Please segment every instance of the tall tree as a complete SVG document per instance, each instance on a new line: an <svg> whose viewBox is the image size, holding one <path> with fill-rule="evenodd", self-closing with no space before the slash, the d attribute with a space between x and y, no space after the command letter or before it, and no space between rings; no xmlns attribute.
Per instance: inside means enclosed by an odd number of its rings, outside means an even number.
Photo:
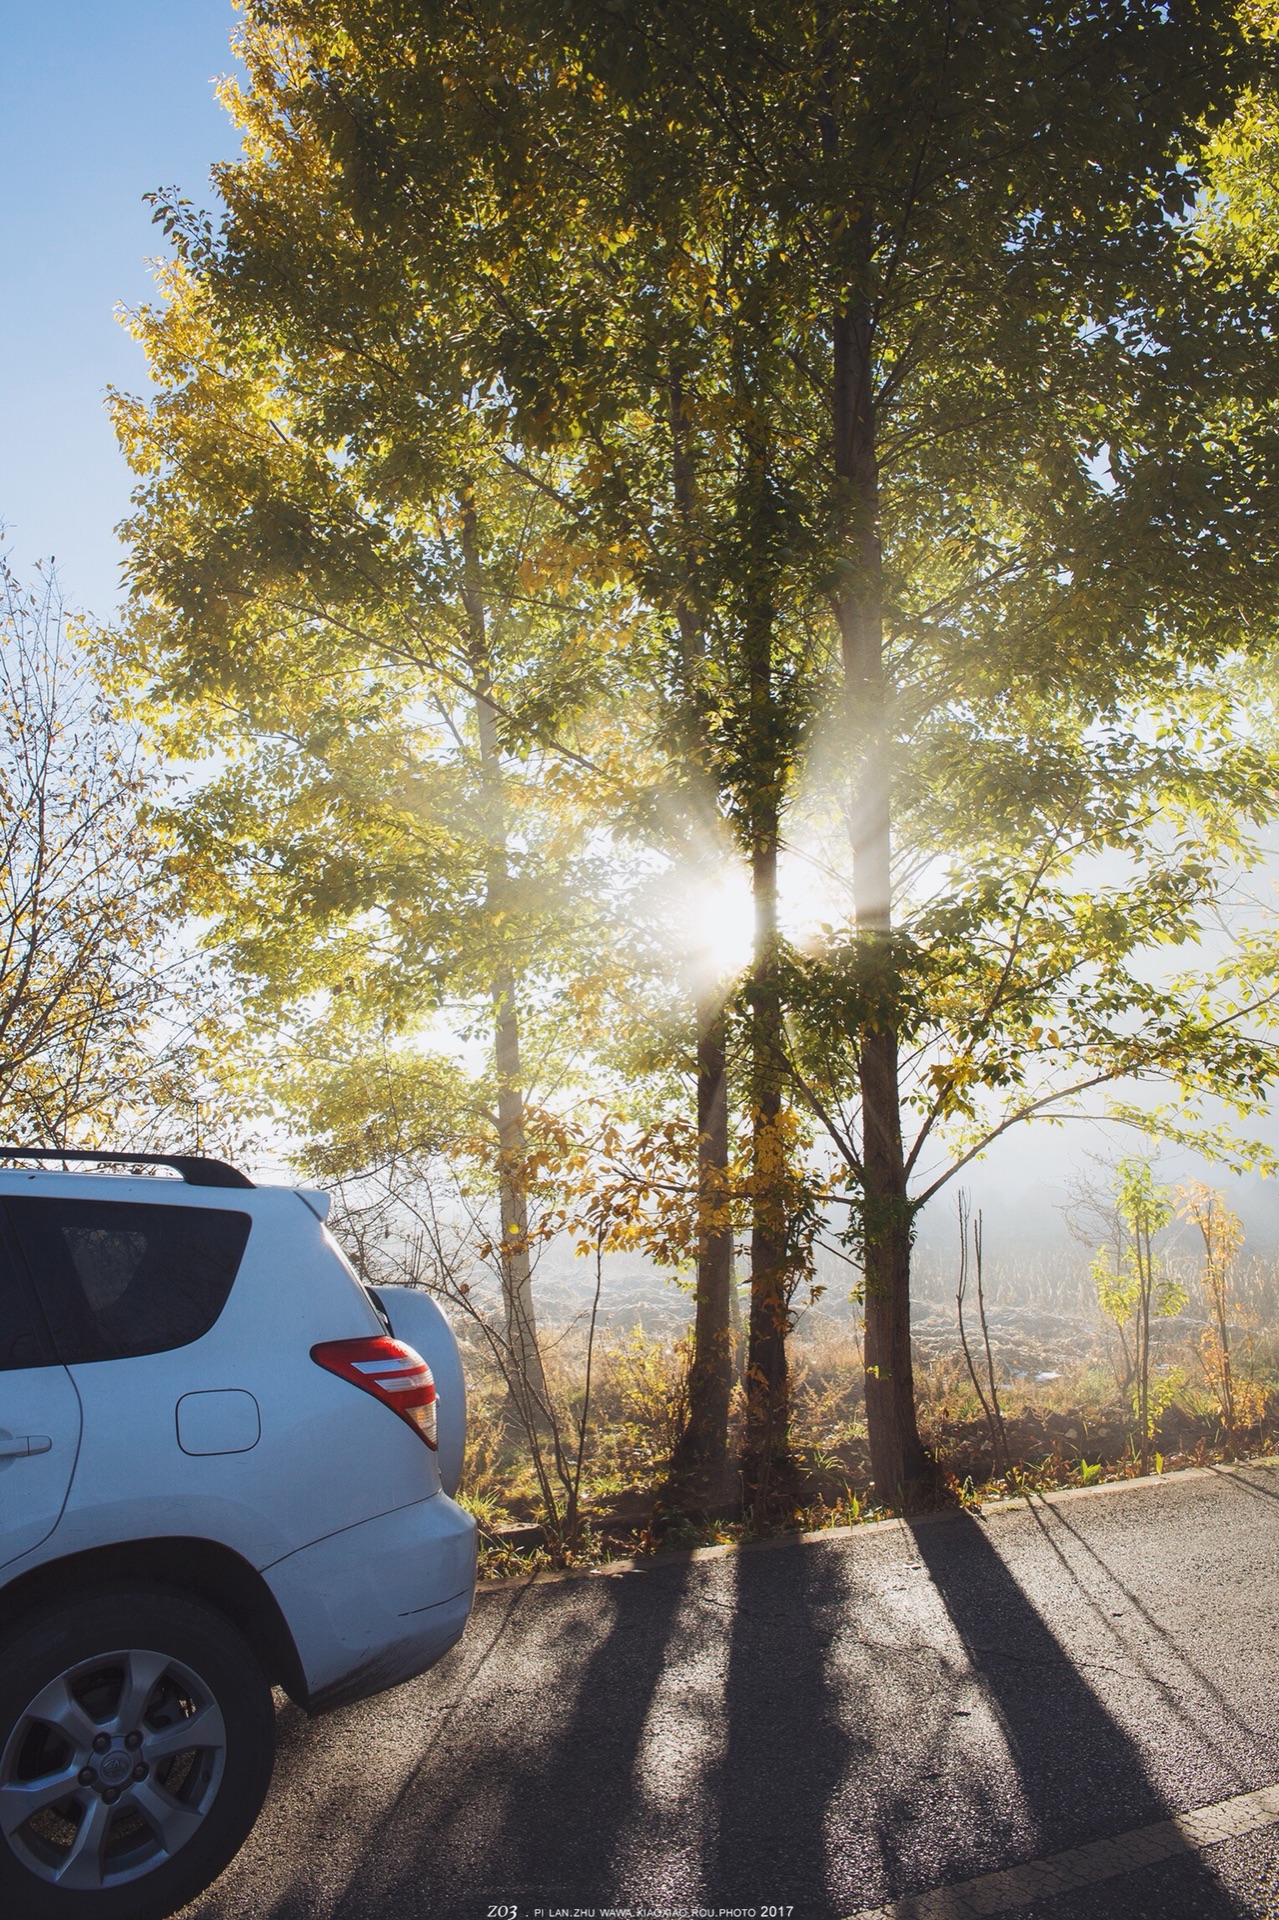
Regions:
<svg viewBox="0 0 1279 1920"><path fill-rule="evenodd" d="M517 446L570 436L591 446L578 491L599 524L633 527L632 558L659 548L666 483L643 487L672 354L683 367L687 408L710 443L750 432L734 345L749 353L750 406L781 422L769 478L792 532L769 559L765 521L736 585L761 578L790 623L831 621L854 868L856 1125L844 1142L865 1272L868 1413L877 1482L892 1495L926 1475L913 1408L909 1337L909 1261L919 1150L957 1110L952 1078L904 1086L899 1049L926 978L942 1050L950 1037L934 968L941 924L901 894L901 868L954 857L972 943L982 940L984 895L960 878L967 851L1010 874L1072 831L1065 793L1104 776L1090 731L1177 697L1187 675L1268 628L1272 573L1265 296L1213 270L1189 221L1207 129L1226 114L1251 70L1247 36L1230 5L894 6L432 5L406 20L383 0L271 9L315 50L311 81L285 109L329 140L352 213L426 267L446 195L451 233L470 220L476 249L452 260L478 301L469 351L479 384L508 396ZM1183 776L1132 751L1126 764L1153 808ZM732 488L710 489L708 553L735 526ZM967 1050L963 1070L985 1085L1007 1072L1005 1051ZM901 1118L922 1102L922 1135L905 1145ZM1114 815L1101 843L1132 834Z"/></svg>
<svg viewBox="0 0 1279 1920"><path fill-rule="evenodd" d="M654 613L653 734L698 741L692 770L738 831L755 879L759 931L748 996L755 1157L751 1361L755 1450L784 1456L786 1286L801 1253L800 1210L777 1207L783 1090L821 1119L842 1156L865 1279L868 1423L882 1496L904 1498L928 1473L915 1419L909 1345L909 1249L918 1206L995 1132L1088 1086L1144 1073L1254 1101L1264 1080L1269 955L1249 951L1233 980L1151 978L1148 951L1192 938L1221 897L1223 862L1248 857L1240 820L1268 814L1276 788L1266 753L1235 731L1221 660L1269 638L1275 581L1270 292L1208 251L1193 217L1205 141L1250 79L1249 38L1225 0L962 7L931 0L843 7L569 0L254 0L247 11L249 157L220 177L227 217L218 233L180 224L186 264L273 394L272 328L287 327L291 435L361 476L361 498L422 498L438 480L440 421L483 420L482 444L566 516L565 525ZM835 762L852 860L852 916L816 958L788 952L776 922L776 864L821 750ZM208 552L281 552L275 505L219 524ZM212 600L173 587L151 532L144 587L182 609L188 660ZM321 574L335 543L285 516L295 573Z"/></svg>
<svg viewBox="0 0 1279 1920"><path fill-rule="evenodd" d="M645 736L664 791L647 790L634 754L597 813L658 841L669 857L699 868L727 806L752 858L762 928L775 927L777 824L787 770L760 772L781 709L775 693L800 656L777 633L758 534L778 509L766 452L748 450L719 490L732 494L732 552L753 555L751 593L726 588L728 558L708 569L700 552L699 474L688 456L673 391L660 451L674 532L660 556L671 575L652 602L673 615L668 655L641 639L616 648L596 594L589 644L581 642L584 612L561 599L586 525L571 473L594 455L506 442L495 464L492 439L511 411L499 391L476 383L456 255L470 240L469 222L420 234L432 257L423 263L376 180L355 224L342 217L343 163L295 112L295 92L311 72L304 50L260 16L246 40L254 86L236 108L254 138L251 158L220 176L228 214L221 234L180 212L169 221L182 261L167 283L168 307L137 322L166 399L154 410L119 401L119 425L145 483L135 521L135 660L159 672L157 693L226 738L291 732L322 765L349 733L353 708L327 710L318 728L304 710L315 688L373 669L404 699L418 676L474 701L490 902L509 894L500 822L499 738L581 768L581 739L565 754L555 727L572 728L590 671L595 693L626 685L627 711L601 730ZM727 1211L728 1098L723 988L712 978L698 995L699 1296L689 1435L680 1465L701 1490L722 1490L731 1366L729 1323L732 1247ZM470 552L483 519L462 506L460 570L417 526L425 510L477 463L557 527L561 576L505 582L511 642L496 698L487 697L491 630ZM779 1025L774 934L764 934L753 995L756 1172L751 1377L767 1393L766 1370L784 1369L780 1207L776 1191ZM514 979L499 968L492 976L502 1159L520 1162ZM592 522L592 565L623 576L634 600L634 506L620 537ZM504 1210L515 1263L524 1237L520 1193L508 1182ZM223 853L214 865L243 899L246 876ZM537 638L537 615L558 635L554 659ZM460 599L466 630L459 638L446 613ZM734 651L746 646L755 664L739 676ZM764 1424L784 1447L780 1408ZM735 379L750 385L750 341ZM375 762L363 751L366 796Z"/></svg>
<svg viewBox="0 0 1279 1920"><path fill-rule="evenodd" d="M587 777L588 761L553 734L556 720L570 729L610 626L602 601L589 646L580 641L581 608L561 606L540 575L574 571L540 497L477 443L463 404L405 459L386 421L336 445L323 409L335 400L284 315L262 302L254 325L195 270L173 274L168 305L137 320L166 397L154 410L118 396L115 416L134 465L146 478L133 525L135 616L115 658L135 680L149 676L151 722L186 750L216 748L224 767L170 815L190 904L216 921L214 939L247 991L258 1036L275 1033L265 1081L292 1096L331 1172L348 1172L375 1138L384 1154L437 1143L446 1110L464 1150L491 1122L507 1344L530 1418L545 1395L531 1284L527 1027L542 1054L551 1024L536 1009L603 958L601 903L570 878L582 854L570 774ZM478 994L489 1001L490 1067L467 1092L440 1061L423 1078L421 1111L403 1103L412 1075L368 1076L360 1118L345 1065L353 1038L379 1052L399 1041L414 1051L446 1006L473 1022ZM539 743L549 741L562 770L558 783L529 778ZM581 1031L539 1063L551 1082ZM324 1058L333 1061L334 1109L324 1113ZM399 1132L377 1102L395 1084ZM289 1042L305 1074L280 1074Z"/></svg>

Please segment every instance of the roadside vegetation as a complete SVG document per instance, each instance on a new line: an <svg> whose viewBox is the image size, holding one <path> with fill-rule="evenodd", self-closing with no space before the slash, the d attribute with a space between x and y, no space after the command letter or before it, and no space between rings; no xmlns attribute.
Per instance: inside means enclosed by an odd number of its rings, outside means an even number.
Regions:
<svg viewBox="0 0 1279 1920"><path fill-rule="evenodd" d="M1172 1227L1151 1259L1176 1310L1152 1321L1143 1417L1133 1325L1140 1300L1118 1320L1113 1289L1082 1265L1049 1288L1037 1271L1004 1272L985 1313L992 1367L988 1373L983 1340L977 1381L959 1333L953 1298L928 1296L917 1332L915 1365L921 1433L939 1468L938 1504L964 1505L1266 1455L1279 1448L1279 1263L1241 1258L1239 1225L1217 1195L1195 1185L1181 1195L1190 1224L1211 1209L1214 1256L1227 1244L1229 1262L1197 1260L1190 1236ZM482 1564L487 1578L509 1577L555 1564L591 1565L606 1559L874 1520L892 1510L876 1500L866 1426L861 1327L820 1305L804 1316L792 1342L794 1468L786 1506L778 1504L762 1527L730 1500L714 1517L683 1505L671 1468L686 1417L691 1343L687 1333L616 1329L599 1342L587 1419L583 1422L586 1330L580 1320L547 1332L548 1378L554 1399L584 1440L580 1531L568 1548L549 1528L527 1445L506 1417L503 1383L474 1344L468 1354L475 1412L464 1497L480 1521ZM732 1417L740 1423L744 1397L737 1391Z"/></svg>
<svg viewBox="0 0 1279 1920"><path fill-rule="evenodd" d="M23 583L0 561L0 1140L46 1146L91 1141L140 1149L181 1143L206 1151L232 1138L228 1097L211 1069L212 1012L208 968L185 932L186 910L167 865L168 846L155 811L166 781L137 724L94 675L82 624L68 615L52 568Z"/></svg>
<svg viewBox="0 0 1279 1920"><path fill-rule="evenodd" d="M1266 1454L1279 1444L1279 1262L1251 1255L1225 1195L1196 1181L1164 1185L1151 1158L1085 1162L1068 1213L1079 1251L1045 1264L1001 1260L991 1281L979 1218L960 1192L954 1262L933 1260L916 1302L913 1355L920 1429L936 1469L930 1506L961 1505ZM787 1476L764 1515L729 1485L716 1505L690 1496L680 1468L695 1351L693 1277L629 1263L628 1308L602 1276L598 1248L538 1276L546 1304L539 1336L543 1371L535 1419L517 1389L491 1248L425 1214L411 1243L397 1238L398 1209L371 1201L367 1183L340 1208L334 1225L371 1281L429 1285L449 1312L464 1348L472 1418L463 1496L481 1526L482 1568L491 1579L629 1555L859 1523L897 1510L877 1497L867 1423L862 1314L843 1261L823 1260L828 1284L811 1287L791 1337L792 1427ZM740 1283L731 1328L730 1446L744 1445L747 1298ZM562 1232L551 1232L545 1246L562 1251Z"/></svg>
<svg viewBox="0 0 1279 1920"><path fill-rule="evenodd" d="M833 1331L795 1343L794 1503L760 1528L730 1509L717 1518L685 1511L671 1499L667 1437L686 1393L687 1350L639 1330L601 1355L599 1391L589 1429L581 1533L571 1552L560 1552L542 1523L542 1505L525 1449L502 1428L500 1397L471 1358L477 1389L464 1499L480 1523L482 1577L509 1578L552 1565L591 1565L615 1558L758 1537L761 1533L817 1530L883 1518L893 1510L876 1501L868 1451L859 1338ZM1279 1329L1271 1328L1248 1342L1246 1368L1252 1418L1229 1432L1214 1394L1197 1364L1198 1340L1193 1331L1168 1344L1160 1364L1177 1373L1179 1382L1153 1425L1148 1462L1143 1469L1139 1433L1099 1348L1096 1359L1062 1369L1051 1383L1014 1379L1005 1383L1005 1421L1011 1466L1004 1468L959 1355L918 1359L920 1427L942 1470L944 1504L966 1505L1271 1454L1279 1449ZM581 1397L571 1349L563 1355L560 1391L570 1400Z"/></svg>

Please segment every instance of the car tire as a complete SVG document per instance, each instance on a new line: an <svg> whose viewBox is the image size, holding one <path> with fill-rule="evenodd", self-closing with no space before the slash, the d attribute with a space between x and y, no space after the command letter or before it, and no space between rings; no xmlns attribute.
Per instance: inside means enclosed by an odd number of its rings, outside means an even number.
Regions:
<svg viewBox="0 0 1279 1920"><path fill-rule="evenodd" d="M19 1623L0 1643L0 1912L27 1920L162 1920L207 1887L236 1854L255 1822L271 1779L275 1730L271 1690L248 1643L225 1616L177 1589L117 1588L55 1605Z"/></svg>

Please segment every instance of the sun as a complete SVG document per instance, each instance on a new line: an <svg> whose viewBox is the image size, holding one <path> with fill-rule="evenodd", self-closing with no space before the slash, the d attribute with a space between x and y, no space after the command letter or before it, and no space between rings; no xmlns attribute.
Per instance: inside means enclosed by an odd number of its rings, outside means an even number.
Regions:
<svg viewBox="0 0 1279 1920"><path fill-rule="evenodd" d="M689 894L687 927L689 956L698 972L716 981L740 974L749 963L753 949L755 929L754 909L748 873L742 868L730 868L703 885L694 885Z"/></svg>

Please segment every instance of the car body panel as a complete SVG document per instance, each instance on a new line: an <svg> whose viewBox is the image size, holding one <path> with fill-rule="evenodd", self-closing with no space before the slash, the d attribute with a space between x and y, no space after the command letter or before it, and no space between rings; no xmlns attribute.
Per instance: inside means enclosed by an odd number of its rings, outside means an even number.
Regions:
<svg viewBox="0 0 1279 1920"><path fill-rule="evenodd" d="M198 1389L181 1395L175 1410L178 1445L183 1453L196 1456L218 1455L251 1451L261 1440L261 1411L252 1393L240 1388Z"/></svg>
<svg viewBox="0 0 1279 1920"><path fill-rule="evenodd" d="M168 1351L0 1373L0 1427L50 1436L49 1453L0 1465L0 1588L26 1571L90 1550L171 1538L201 1539L229 1549L267 1578L296 1644L310 1699L354 1698L422 1670L460 1634L474 1592L475 1524L443 1494L437 1454L389 1406L316 1364L309 1351L320 1342L380 1335L382 1321L309 1200L290 1189L204 1188L165 1178L2 1170L0 1200L9 1194L221 1208L249 1214L252 1223L239 1271L218 1319L199 1339ZM450 1382L462 1370L443 1316L432 1329L437 1361ZM5 1496L8 1487L25 1488L26 1520ZM464 1418L464 1393L451 1384L452 1419Z"/></svg>
<svg viewBox="0 0 1279 1920"><path fill-rule="evenodd" d="M291 1629L308 1689L308 1704L330 1706L397 1683L431 1666L461 1635L473 1598L476 1562L476 1522L443 1492L409 1507L383 1515L297 1551L265 1570L265 1577Z"/></svg>
<svg viewBox="0 0 1279 1920"><path fill-rule="evenodd" d="M0 1371L0 1488L0 1568L28 1555L53 1534L61 1517L73 1477L81 1435L81 1406L73 1381L64 1366L52 1365ZM27 1452L9 1455L8 1447L27 1440Z"/></svg>
<svg viewBox="0 0 1279 1920"><path fill-rule="evenodd" d="M198 1533L228 1546L259 1568L316 1539L438 1491L438 1471L430 1448L392 1411L310 1361L309 1348L321 1340L377 1335L382 1330L371 1304L335 1257L319 1222L286 1191L245 1195L233 1190L214 1198L252 1214L253 1222L239 1274L219 1319L199 1341L160 1353L84 1363L69 1369L83 1405L84 1433L80 1462L59 1530L61 1551L77 1551L123 1537ZM176 1410L185 1396L211 1392L246 1392L258 1404L260 1442L248 1450L193 1454L181 1447Z"/></svg>

